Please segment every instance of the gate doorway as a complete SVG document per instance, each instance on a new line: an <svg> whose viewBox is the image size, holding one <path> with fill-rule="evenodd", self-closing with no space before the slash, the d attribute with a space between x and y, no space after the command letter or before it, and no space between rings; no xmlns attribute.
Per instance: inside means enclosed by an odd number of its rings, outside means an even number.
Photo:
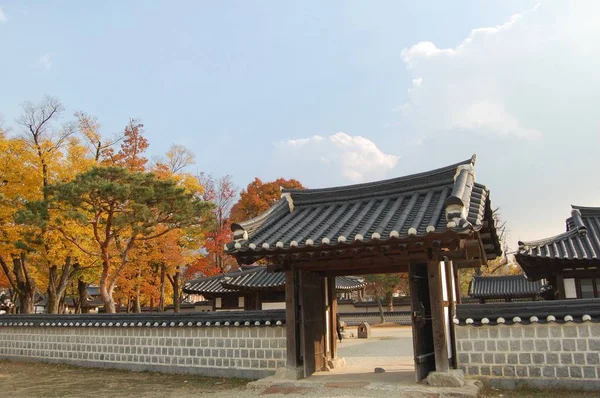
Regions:
<svg viewBox="0 0 600 398"><path fill-rule="evenodd" d="M402 368L404 373L411 371L413 380L419 381L425 378L430 371L436 370L436 347L434 319L436 312L440 321L437 326L442 328L437 344L440 348L438 354L446 364L446 369L452 368L455 363L455 352L453 342L453 330L454 298L456 294L456 284L452 262L439 262L414 263L406 267L395 267L387 272L392 273L407 273L409 282L411 318L410 331L404 330L404 343L407 337L412 338L411 347L398 347L390 344L402 342L400 338L393 338L395 334L376 329L374 338L379 340L373 346L376 352L387 345L382 337L388 340L389 351L385 353L387 359L380 361L364 361L360 364L363 369L368 363L374 365L372 371L375 367ZM297 271L299 281L296 292L285 292L297 295L299 321L296 325L301 325L297 333L300 349L289 364L296 360L294 367L302 366L305 378L319 371L328 371L340 366L340 360L345 359L341 353L336 329L338 312L335 286L331 283L340 272L332 276L330 271ZM352 355L357 357L374 358L368 351L369 342L355 343L363 345L362 350L355 350ZM413 357L408 364L405 355L398 355L395 362L389 352L408 353ZM348 358L347 363L349 373L353 371L352 366L359 363ZM353 276L371 274L363 271L358 273L354 271ZM431 291L430 284L439 288ZM344 374L344 368L335 372ZM288 329L291 326L288 318ZM435 303L441 305L436 308ZM395 332L399 336L403 333Z"/></svg>
<svg viewBox="0 0 600 398"><path fill-rule="evenodd" d="M501 253L487 187L475 182L474 156L466 161L426 172L388 180L349 186L309 190L283 190L281 200L266 212L245 222L231 225L234 241L226 244L226 252L235 256L240 264L250 264L263 259L272 265L268 267L274 272L286 272L286 309L287 367L300 370L305 378L326 366L333 367L338 356L337 342L334 337L337 309L334 284L335 276L409 272L410 286L415 379L421 380L432 370L444 372L453 367L453 330L452 315L456 269L464 267L478 267Z"/></svg>

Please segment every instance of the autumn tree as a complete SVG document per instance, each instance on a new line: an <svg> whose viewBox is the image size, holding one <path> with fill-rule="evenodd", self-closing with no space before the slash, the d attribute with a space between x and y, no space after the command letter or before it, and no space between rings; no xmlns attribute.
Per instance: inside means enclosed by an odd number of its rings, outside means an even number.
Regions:
<svg viewBox="0 0 600 398"><path fill-rule="evenodd" d="M384 299L387 306L387 311L393 311L393 303L394 291L401 290L404 294L408 293L408 280L406 274L392 273L394 274L374 274L365 276L365 280L369 289L375 297L377 302L380 315L380 322L384 324L385 318L382 303L382 298Z"/></svg>
<svg viewBox="0 0 600 398"><path fill-rule="evenodd" d="M132 173L121 167L95 167L90 170L77 176L73 181L55 185L49 189L53 205L62 210L57 224L73 221L86 230L93 246L93 250L87 248L80 235L70 233L61 227L57 228L65 238L89 256L99 258L102 264L102 271L100 279L100 293L105 305L105 311L111 313L115 312L115 304L113 295L118 277L129 263L129 256L132 250L142 242L158 238L178 228L201 224L210 208L209 204L193 194L187 192L173 180L160 180L152 173Z"/></svg>
<svg viewBox="0 0 600 398"><path fill-rule="evenodd" d="M100 163L105 155L112 153L111 150L115 145L124 139L124 135L117 135L111 138L104 138L100 133L100 124L95 116L86 113L81 111L79 111L74 114L77 119L77 125L79 132L83 138L88 152L95 163Z"/></svg>
<svg viewBox="0 0 600 398"><path fill-rule="evenodd" d="M264 183L259 178L255 178L240 194L240 198L231 209L231 222L240 222L255 217L268 209L280 200L281 196L281 188L294 189L306 189L299 181L292 179L286 180L283 177L271 182Z"/></svg>
<svg viewBox="0 0 600 398"><path fill-rule="evenodd" d="M219 272L225 272L235 265L235 259L224 252L224 245L232 240L232 235L230 225L230 213L236 197L237 190L232 181L231 176L227 175L219 178L215 178L209 175L201 174L199 179L204 188L204 199L214 204L213 215L207 236L205 247L208 252L208 261L213 268Z"/></svg>
<svg viewBox="0 0 600 398"><path fill-rule="evenodd" d="M149 145L147 140L144 136L144 125L136 119L131 119L125 128L119 151L115 152L113 147L111 146L103 150L102 155L104 158L103 163L109 165L122 167L133 172L140 172L145 171L148 159L143 155Z"/></svg>

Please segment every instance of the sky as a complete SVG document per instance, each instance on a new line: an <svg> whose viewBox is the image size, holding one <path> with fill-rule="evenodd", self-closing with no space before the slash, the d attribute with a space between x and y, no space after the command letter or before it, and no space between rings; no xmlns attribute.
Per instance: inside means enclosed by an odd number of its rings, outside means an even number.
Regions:
<svg viewBox="0 0 600 398"><path fill-rule="evenodd" d="M0 1L0 112L6 125L18 133L14 122L24 101L40 101L45 94L60 98L66 109L64 122L77 110L97 116L106 137L120 132L131 116L143 121L152 156L160 156L174 143L188 146L197 156L193 169L219 176L229 174L240 188L254 179L296 178L311 188L371 181L424 171L465 160L477 153L476 180L490 188L493 207L498 207L509 229L509 244L516 250L518 240L532 240L563 232L571 204L600 206L600 186L597 172L600 138L600 25L594 19L600 12L600 2L590 1L363 1L132 1L75 2L69 1Z"/></svg>

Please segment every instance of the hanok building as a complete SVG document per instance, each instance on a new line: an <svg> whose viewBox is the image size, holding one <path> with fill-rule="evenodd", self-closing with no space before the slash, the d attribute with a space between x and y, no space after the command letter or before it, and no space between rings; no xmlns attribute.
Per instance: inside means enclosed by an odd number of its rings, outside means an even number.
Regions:
<svg viewBox="0 0 600 398"><path fill-rule="evenodd" d="M600 207L592 207L572 206L571 216L566 221L566 232L559 235L535 241L519 242L519 248L515 258L530 280L537 280L546 279L552 287L553 299L600 298Z"/></svg>
<svg viewBox="0 0 600 398"><path fill-rule="evenodd" d="M482 304L488 302L498 302L503 301L507 302L516 301L531 301L544 300L543 296L550 287L546 285L544 280L532 281L528 280L525 275L509 275L507 276L476 276L471 280L469 288L469 296L480 301Z"/></svg>
<svg viewBox="0 0 600 398"><path fill-rule="evenodd" d="M258 310L285 309L285 274L268 272L265 266L242 266L240 270L205 278L201 278L187 282L183 288L183 292L198 300L210 299L211 311L236 310ZM341 294L364 289L366 283L361 279L350 277L337 277L336 282L336 293Z"/></svg>
<svg viewBox="0 0 600 398"><path fill-rule="evenodd" d="M235 256L240 264L251 264L262 258L273 264L269 270L285 273L287 353L287 367L298 375L306 377L319 370L336 364L337 357L335 331L337 307L334 278L338 276L409 272L416 379L421 380L432 370L443 372L456 365L452 321L457 282L457 269L463 267L478 267L501 253L493 218L488 188L475 181L475 156L466 161L431 171L383 181L334 188L282 191L282 199L266 212L248 221L231 225L235 240L226 245L227 252Z"/></svg>

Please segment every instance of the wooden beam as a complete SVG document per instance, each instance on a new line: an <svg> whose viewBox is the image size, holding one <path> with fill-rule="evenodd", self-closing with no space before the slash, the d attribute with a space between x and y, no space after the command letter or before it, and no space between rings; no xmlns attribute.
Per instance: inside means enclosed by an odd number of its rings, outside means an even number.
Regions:
<svg viewBox="0 0 600 398"><path fill-rule="evenodd" d="M408 272L408 266L401 265L397 266L370 267L360 268L354 268L350 271L346 270L320 271L319 273L325 276L330 276L365 275L377 274L386 273L399 273Z"/></svg>
<svg viewBox="0 0 600 398"><path fill-rule="evenodd" d="M298 274L293 270L286 271L285 280L286 302L286 343L287 367L295 369L300 365L300 350L299 319L298 308L299 304L298 299L298 290L296 287Z"/></svg>
<svg viewBox="0 0 600 398"><path fill-rule="evenodd" d="M440 261L440 253L436 252L430 251L427 263L432 322L436 371L441 372L449 372L449 364L444 316L444 309L442 283Z"/></svg>

